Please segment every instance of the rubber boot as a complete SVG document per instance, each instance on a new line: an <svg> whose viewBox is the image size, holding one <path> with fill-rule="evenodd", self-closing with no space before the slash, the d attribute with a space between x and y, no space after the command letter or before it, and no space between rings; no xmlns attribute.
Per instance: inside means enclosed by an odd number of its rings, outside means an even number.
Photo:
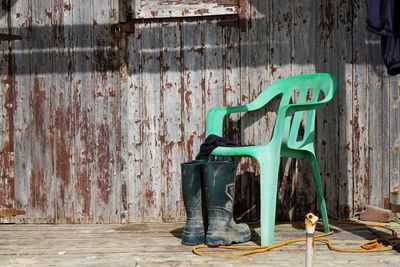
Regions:
<svg viewBox="0 0 400 267"><path fill-rule="evenodd" d="M181 164L182 182L182 189L184 205L186 210L187 218L185 226L182 235L182 244L189 245L194 245L203 244L205 241L205 229L207 229L207 222L203 188L202 183L202 166L204 162L203 160L197 160L189 163L185 163Z"/></svg>
<svg viewBox="0 0 400 267"><path fill-rule="evenodd" d="M239 243L248 241L251 237L251 233L247 224L236 224L233 219L233 203L235 191L235 180L237 165L237 163L224 161L210 161L203 164L203 175L206 199L208 216L208 228L206 236L206 244L214 246L223 245L229 245L233 243Z"/></svg>

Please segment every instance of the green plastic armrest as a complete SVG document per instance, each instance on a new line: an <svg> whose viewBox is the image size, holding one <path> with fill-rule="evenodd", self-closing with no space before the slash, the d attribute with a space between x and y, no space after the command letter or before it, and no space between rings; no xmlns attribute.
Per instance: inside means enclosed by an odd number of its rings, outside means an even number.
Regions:
<svg viewBox="0 0 400 267"><path fill-rule="evenodd" d="M287 105L287 110L286 115L289 116L293 115L295 112L311 110L320 108L326 105L328 101L319 101L321 102L313 103L294 104L291 104Z"/></svg>
<svg viewBox="0 0 400 267"><path fill-rule="evenodd" d="M224 118L227 114L244 112L248 111L248 109L247 105L239 105L241 106L225 107L218 107L210 109L207 114L206 124L206 136L211 135L209 134L214 134L222 137L223 133L223 126Z"/></svg>

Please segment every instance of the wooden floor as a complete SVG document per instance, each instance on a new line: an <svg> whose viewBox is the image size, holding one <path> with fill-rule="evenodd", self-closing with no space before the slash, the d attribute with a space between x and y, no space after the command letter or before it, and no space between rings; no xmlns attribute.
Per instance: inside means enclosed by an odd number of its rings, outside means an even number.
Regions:
<svg viewBox="0 0 400 267"><path fill-rule="evenodd" d="M221 266L304 266L305 253L304 244L294 244L264 253L237 258L229 257L220 258L195 256L191 251L191 247L180 245L180 234L184 224L96 225L23 225L1 224L0 229L0 266ZM315 253L315 266L400 266L400 254L395 251L380 253L359 254L331 252L323 245L317 245ZM368 238L374 238L374 234L370 230L356 226L341 226L336 234L331 237L337 245L357 248L358 243ZM277 224L276 231L276 237L277 241L304 236L304 230L294 224ZM259 228L255 228L251 244L259 242ZM400 225L394 223L390 224L400 232Z"/></svg>

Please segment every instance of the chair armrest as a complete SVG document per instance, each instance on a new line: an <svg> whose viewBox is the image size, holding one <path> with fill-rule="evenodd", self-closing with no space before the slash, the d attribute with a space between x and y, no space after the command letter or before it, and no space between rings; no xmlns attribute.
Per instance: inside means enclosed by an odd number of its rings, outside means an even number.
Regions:
<svg viewBox="0 0 400 267"><path fill-rule="evenodd" d="M209 134L214 134L221 137L223 136L223 127L224 117L229 114L234 113L246 112L248 109L247 105L239 105L241 106L225 107L218 107L210 109L207 114L206 124L206 136L211 135Z"/></svg>
<svg viewBox="0 0 400 267"><path fill-rule="evenodd" d="M299 111L304 111L316 109L320 108L326 105L328 101L318 101L320 102L309 103L311 102L299 104L290 104L285 107L287 107L286 112L286 116L290 116Z"/></svg>
<svg viewBox="0 0 400 267"><path fill-rule="evenodd" d="M223 135L223 127L224 117L229 114L234 113L253 111L257 110L261 108L267 104L274 98L278 95L284 93L282 87L272 84L265 89L251 102L245 105L234 106L230 107L220 107L214 108L209 110L207 114L206 136L213 134L222 137Z"/></svg>

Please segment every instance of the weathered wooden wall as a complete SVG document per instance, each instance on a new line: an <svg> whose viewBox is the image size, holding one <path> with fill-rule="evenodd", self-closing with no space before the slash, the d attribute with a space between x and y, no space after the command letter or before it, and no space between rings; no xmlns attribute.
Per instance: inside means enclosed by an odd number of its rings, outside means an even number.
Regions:
<svg viewBox="0 0 400 267"><path fill-rule="evenodd" d="M129 197L131 221L141 221L178 220L184 217L179 191L180 182L179 163L193 159L204 137L205 115L208 108L224 105L235 105L248 102L273 81L285 76L311 72L328 72L337 76L339 89L335 100L318 113L317 134L317 147L330 215L341 217L349 217L368 203L383 207L383 198L390 195L392 202L398 202L399 166L398 140L399 136L399 78L387 76L385 68L382 64L379 38L365 31L365 21L367 9L366 1L304 1L252 0L248 12L250 19L244 33L236 27L219 26L217 21L174 22L156 21L136 25L134 34L128 37L129 90L123 92L127 105L129 122L125 124L124 134L131 165L127 165L131 191ZM282 164L282 180L279 190L279 217L283 219L292 218L302 218L307 211L316 210L309 167L306 163L293 160L284 160ZM268 141L274 122L274 107L257 113L233 117L228 121L228 136L245 144L258 144ZM254 161L243 158L238 178L236 217L252 220L257 219L258 195L257 167ZM131 1L137 5L139 1Z"/></svg>
<svg viewBox="0 0 400 267"><path fill-rule="evenodd" d="M185 218L180 189L180 163L193 159L204 137L205 116L208 109L219 105L235 105L249 102L270 83L282 77L309 72L329 72L337 76L339 88L335 100L318 113L316 141L329 212L332 216L349 217L367 203L383 206L383 197L390 197L393 203L399 202L400 175L399 136L400 124L400 78L388 76L382 63L379 38L365 31L366 1L335 0L313 1L251 0L247 11L249 17L244 31L232 25L221 26L217 20L171 21L151 21L135 25L135 32L120 40L113 40L110 25L124 19L128 10L135 7L139 0L66 1L62 0L24 1L4 1L0 13L0 31L23 35L23 41L1 42L0 64L1 83L0 104L0 199L12 207L26 210L27 214L17 219L28 222L125 222L128 215L131 222L166 221L179 221ZM302 218L307 211L316 210L309 167L305 163L294 160L283 160L279 193L279 219ZM267 141L272 133L276 105L256 113L231 116L227 122L227 136L245 144L259 144ZM258 176L256 163L250 159L242 159L237 184L236 218L256 220L258 216Z"/></svg>
<svg viewBox="0 0 400 267"><path fill-rule="evenodd" d="M1 58L2 81L0 98L1 108L1 128L0 155L3 198L13 207L25 210L27 214L17 219L28 222L119 222L127 217L126 182L121 174L122 165L121 150L121 78L120 49L111 42L110 33L111 24L118 22L118 2L111 0L89 1L82 0L72 1L53 0L33 1L2 1L1 32L18 34L22 35L22 41L3 42Z"/></svg>

